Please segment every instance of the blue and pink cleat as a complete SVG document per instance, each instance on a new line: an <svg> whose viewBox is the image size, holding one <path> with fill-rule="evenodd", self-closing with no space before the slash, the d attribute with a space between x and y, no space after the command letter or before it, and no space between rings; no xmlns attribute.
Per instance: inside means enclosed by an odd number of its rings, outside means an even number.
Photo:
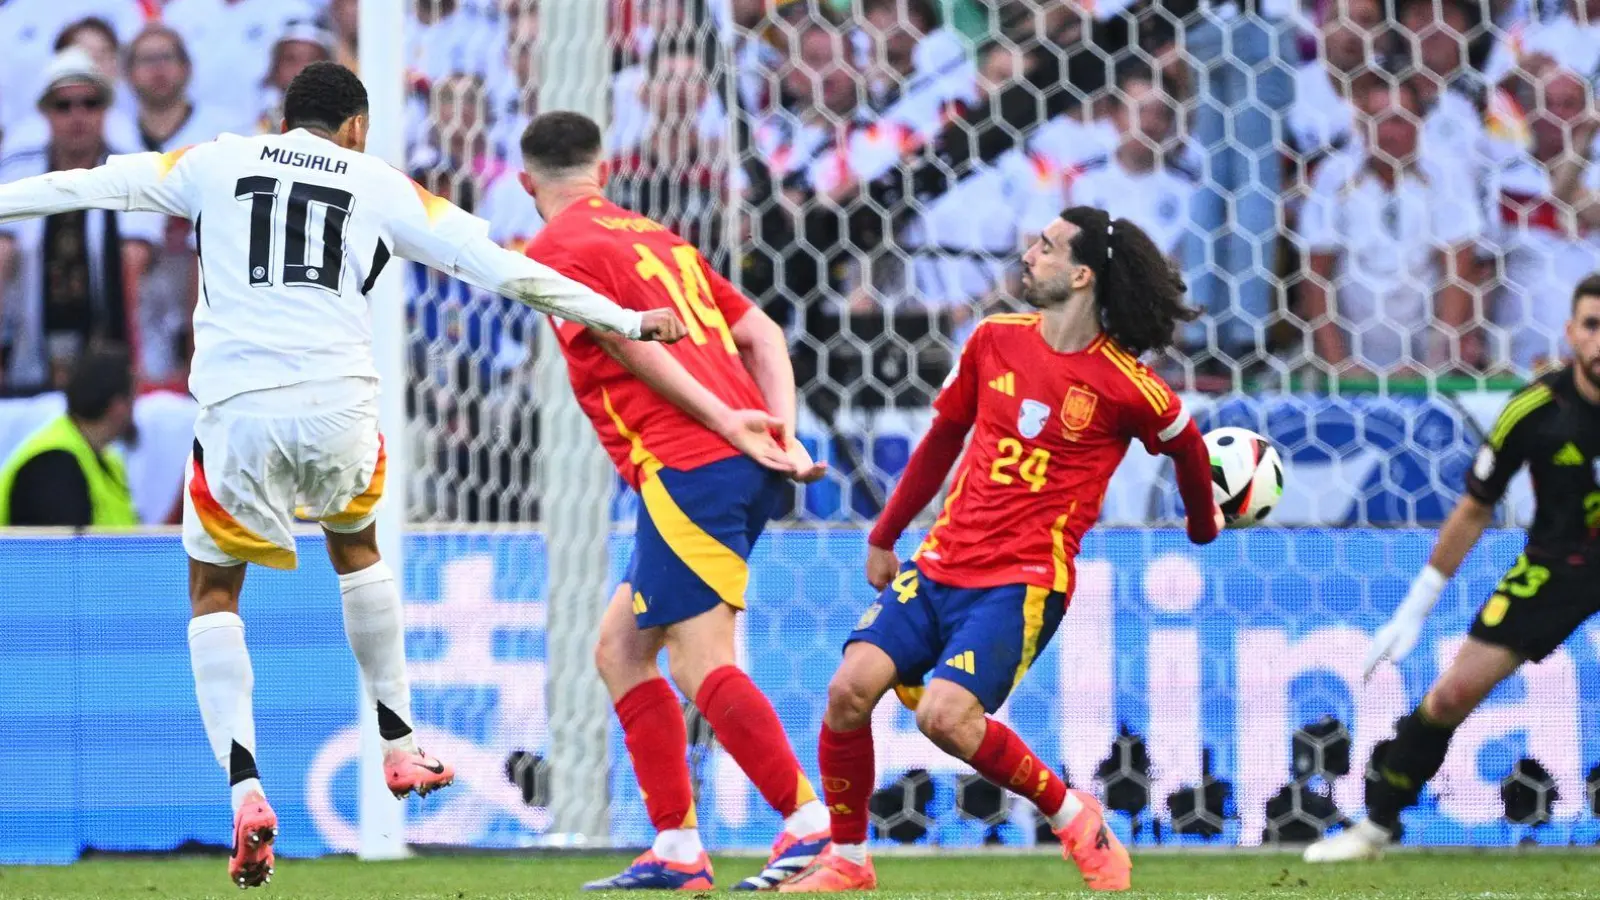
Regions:
<svg viewBox="0 0 1600 900"><path fill-rule="evenodd" d="M652 849L637 857L629 867L615 876L587 883L582 887L586 891L622 890L670 890L699 891L710 890L713 886L713 872L709 856L702 852L694 863L680 863L659 858Z"/></svg>

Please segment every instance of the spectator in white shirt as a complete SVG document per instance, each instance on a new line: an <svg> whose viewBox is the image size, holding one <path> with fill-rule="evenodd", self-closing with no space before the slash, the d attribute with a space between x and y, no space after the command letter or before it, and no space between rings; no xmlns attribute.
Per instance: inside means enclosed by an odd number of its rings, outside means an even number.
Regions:
<svg viewBox="0 0 1600 900"><path fill-rule="evenodd" d="M273 48L291 21L313 21L320 5L301 0L172 0L163 10L163 20L181 34L194 62L193 93L201 105L251 119L261 112L261 79L269 69Z"/></svg>
<svg viewBox="0 0 1600 900"><path fill-rule="evenodd" d="M1591 121L1592 90L1586 80L1545 55L1525 57L1508 84L1527 116L1532 148L1493 170L1489 185L1494 206L1489 233L1496 251L1503 256L1503 275L1492 317L1497 327L1491 358L1511 361L1523 375L1567 353L1563 326L1569 316L1573 286L1600 267L1600 224L1575 214L1574 187L1585 192L1600 191L1600 168L1589 164L1594 152L1594 133Z"/></svg>
<svg viewBox="0 0 1600 900"><path fill-rule="evenodd" d="M230 116L223 112L198 103L190 94L193 72L191 58L180 34L168 26L155 24L148 27L130 43L126 59L128 79L137 107L136 120L142 149L163 152L214 139L223 132L247 134L254 123L245 115Z"/></svg>
<svg viewBox="0 0 1600 900"><path fill-rule="evenodd" d="M977 71L961 38L952 29L943 26L934 0L863 0L861 11L870 62L866 68L872 106L883 118L907 125L925 138L933 136L944 126L950 105L977 103Z"/></svg>
<svg viewBox="0 0 1600 900"><path fill-rule="evenodd" d="M250 134L254 124L246 117L231 118L217 110L199 105L190 94L192 64L181 36L169 27L154 23L131 41L126 58L128 80L137 101L138 149L167 152L214 139L221 133ZM189 221L181 218L167 218L162 250L146 276L139 306L140 329L139 366L145 378L155 381L172 381L181 373L180 336L188 330L197 296L197 262Z"/></svg>
<svg viewBox="0 0 1600 900"><path fill-rule="evenodd" d="M1355 372L1401 374L1426 368L1442 369L1447 362L1474 366L1481 358L1481 336L1472 331L1475 245L1483 230L1475 187L1461 179L1461 170L1421 154L1420 97L1413 79L1391 84L1380 75L1366 76L1356 88L1358 119L1364 141L1329 158L1317 172L1299 224L1307 277L1303 284L1301 317L1313 328L1311 351L1329 367L1346 375Z"/></svg>
<svg viewBox="0 0 1600 900"><path fill-rule="evenodd" d="M1468 60L1469 40L1482 27L1482 10L1470 0L1400 0L1400 36L1409 48L1407 54L1415 68L1414 81L1424 109L1423 145L1436 162L1462 166L1466 177L1478 184L1498 155L1485 127L1482 96L1485 88L1481 76L1470 68Z"/></svg>
<svg viewBox="0 0 1600 900"><path fill-rule="evenodd" d="M1355 78L1380 51L1384 32L1384 8L1381 0L1334 0L1327 8L1317 36L1318 57L1302 65L1297 71L1295 102L1288 115L1288 125L1299 157L1308 164L1349 143L1354 122L1354 110L1350 100L1350 91Z"/></svg>
<svg viewBox="0 0 1600 900"><path fill-rule="evenodd" d="M519 146L522 133L536 112L539 89L539 68L537 56L539 29L538 5L534 0L504 0L502 19L505 41L503 62L492 70L487 82L492 113L491 140L494 152L502 159L515 160L520 158Z"/></svg>
<svg viewBox="0 0 1600 900"><path fill-rule="evenodd" d="M137 146L137 133L134 123L134 104L121 83L121 73L119 69L119 39L113 28L105 19L93 16L69 23L57 37L54 46L56 54L74 47L86 52L112 89L112 105L106 112L106 132L112 147L131 147ZM22 120L7 140L13 150L37 148L50 139L46 120L38 115Z"/></svg>
<svg viewBox="0 0 1600 900"><path fill-rule="evenodd" d="M1196 189L1197 175L1185 167L1179 157L1181 146L1177 139L1176 114L1172 99L1156 87L1150 69L1134 64L1118 74L1118 90L1113 94L1111 119L1121 137L1113 154L1090 161L1069 181L1069 205L1086 205L1104 209L1114 218L1127 218L1141 227L1174 263L1180 266L1185 242L1192 238L1190 208Z"/></svg>
<svg viewBox="0 0 1600 900"><path fill-rule="evenodd" d="M91 210L11 223L0 229L0 287L4 287L4 302L0 304L0 345L6 346L5 383L20 388L60 387L76 359L90 346L100 342L138 343L138 289L163 232L161 215ZM38 104L49 125L49 139L43 148L11 154L0 160L0 184L57 171L94 168L114 152L129 149L109 147L105 127L112 86L85 52L74 47L57 56L47 68Z"/></svg>
<svg viewBox="0 0 1600 900"><path fill-rule="evenodd" d="M70 24L93 16L110 22L119 41L129 40L144 25L144 11L135 0L11 0L0 4L0 71L0 131L7 131L36 116L35 102L42 87L41 77L51 59L60 51L54 45L62 31ZM4 136L7 153L27 148L8 134ZM41 122L32 142L35 147L43 139L43 126Z"/></svg>
<svg viewBox="0 0 1600 900"><path fill-rule="evenodd" d="M1503 39L1496 42L1485 66L1487 77L1497 83L1509 74L1519 61L1535 54L1547 56L1562 66L1590 82L1593 87L1600 88L1600 0L1564 0L1562 12L1549 18L1538 18L1513 25Z"/></svg>

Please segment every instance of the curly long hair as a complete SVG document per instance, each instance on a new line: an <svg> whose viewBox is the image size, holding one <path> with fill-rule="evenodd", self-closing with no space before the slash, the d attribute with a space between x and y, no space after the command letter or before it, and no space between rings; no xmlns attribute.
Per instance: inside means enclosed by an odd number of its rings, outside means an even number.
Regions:
<svg viewBox="0 0 1600 900"><path fill-rule="evenodd" d="M1105 210L1081 205L1066 209L1060 217L1080 229L1068 243L1075 260L1095 273L1095 300L1104 332L1121 347L1136 355L1173 346L1178 324L1198 319L1201 311L1185 304L1187 285L1178 270L1141 228L1127 218L1113 220Z"/></svg>

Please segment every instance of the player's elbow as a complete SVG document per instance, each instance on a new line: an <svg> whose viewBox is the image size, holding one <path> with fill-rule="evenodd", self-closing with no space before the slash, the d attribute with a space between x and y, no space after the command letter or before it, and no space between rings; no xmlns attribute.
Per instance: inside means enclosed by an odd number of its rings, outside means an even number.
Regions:
<svg viewBox="0 0 1600 900"><path fill-rule="evenodd" d="M1457 516L1466 524L1485 529L1492 521L1494 514L1494 506L1470 494L1464 494L1461 498L1456 509Z"/></svg>

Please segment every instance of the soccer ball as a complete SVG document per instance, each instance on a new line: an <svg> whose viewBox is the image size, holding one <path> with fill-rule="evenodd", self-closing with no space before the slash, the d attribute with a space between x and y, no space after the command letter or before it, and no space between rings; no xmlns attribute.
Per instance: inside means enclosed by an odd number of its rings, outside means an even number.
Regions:
<svg viewBox="0 0 1600 900"><path fill-rule="evenodd" d="M1222 427L1209 432L1203 437L1209 451L1214 496L1224 516L1226 526L1230 528L1248 527L1264 520L1282 497L1284 480L1282 462L1276 449L1262 436L1247 429L1236 427Z"/></svg>

